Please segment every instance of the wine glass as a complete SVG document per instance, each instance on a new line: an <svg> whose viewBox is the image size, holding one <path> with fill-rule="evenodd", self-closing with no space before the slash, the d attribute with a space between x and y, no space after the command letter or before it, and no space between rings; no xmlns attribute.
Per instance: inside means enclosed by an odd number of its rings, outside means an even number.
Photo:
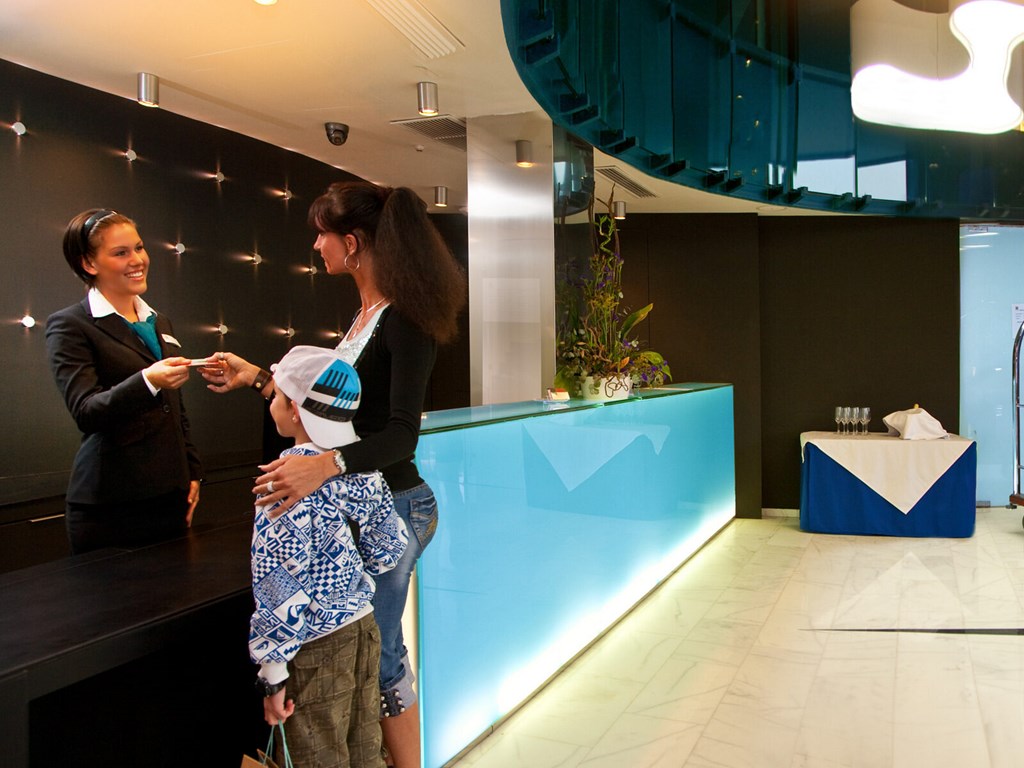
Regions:
<svg viewBox="0 0 1024 768"><path fill-rule="evenodd" d="M836 432L838 435L840 432L840 425L842 418L842 407L838 405L835 409L835 414L834 419L836 423L837 427Z"/></svg>
<svg viewBox="0 0 1024 768"><path fill-rule="evenodd" d="M871 419L871 409L868 407L861 407L860 421L863 426L863 431L865 435L867 434L868 426Z"/></svg>
<svg viewBox="0 0 1024 768"><path fill-rule="evenodd" d="M844 428L844 434L848 434L848 426L850 423L852 416L852 412L851 407L844 405L842 415L842 421Z"/></svg>
<svg viewBox="0 0 1024 768"><path fill-rule="evenodd" d="M860 421L860 407L853 407L851 410L851 419L850 419L853 430L853 434L856 435L858 434L858 425Z"/></svg>

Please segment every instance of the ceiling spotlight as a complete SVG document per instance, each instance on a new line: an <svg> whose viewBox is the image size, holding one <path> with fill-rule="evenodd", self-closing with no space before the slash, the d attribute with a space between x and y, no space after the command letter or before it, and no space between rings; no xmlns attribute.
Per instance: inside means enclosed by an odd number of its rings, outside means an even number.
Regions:
<svg viewBox="0 0 1024 768"><path fill-rule="evenodd" d="M516 147L516 165L523 168L534 167L532 142L528 140L517 140L515 145Z"/></svg>
<svg viewBox="0 0 1024 768"><path fill-rule="evenodd" d="M613 218L617 220L624 220L626 217L626 201L615 201L613 209Z"/></svg>
<svg viewBox="0 0 1024 768"><path fill-rule="evenodd" d="M15 134L19 136L23 136L28 131L24 123L20 121L16 121L11 127Z"/></svg>
<svg viewBox="0 0 1024 768"><path fill-rule="evenodd" d="M255 0L256 3L261 5L268 6L276 4L277 0Z"/></svg>
<svg viewBox="0 0 1024 768"><path fill-rule="evenodd" d="M150 73L140 72L138 75L138 87L137 100L139 104L149 107L159 107L159 78L155 75Z"/></svg>
<svg viewBox="0 0 1024 768"><path fill-rule="evenodd" d="M434 203L436 207L447 207L448 203L448 190L446 186L434 186Z"/></svg>
<svg viewBox="0 0 1024 768"><path fill-rule="evenodd" d="M439 113L437 84L433 82L417 82L418 108L418 113L423 116L434 116Z"/></svg>

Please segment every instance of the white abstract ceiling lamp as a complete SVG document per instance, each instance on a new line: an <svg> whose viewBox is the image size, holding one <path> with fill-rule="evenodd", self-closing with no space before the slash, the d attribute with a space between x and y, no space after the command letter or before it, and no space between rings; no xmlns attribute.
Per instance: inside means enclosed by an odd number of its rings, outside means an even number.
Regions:
<svg viewBox="0 0 1024 768"><path fill-rule="evenodd" d="M865 121L908 128L994 134L1017 128L1024 119L1024 113L1009 92L1021 94L1021 67L1011 67L1018 44L1024 39L1024 5L1007 0L950 0L950 12L942 14L913 10L892 0L858 0L851 9L851 55L853 74L850 99L855 116Z"/></svg>

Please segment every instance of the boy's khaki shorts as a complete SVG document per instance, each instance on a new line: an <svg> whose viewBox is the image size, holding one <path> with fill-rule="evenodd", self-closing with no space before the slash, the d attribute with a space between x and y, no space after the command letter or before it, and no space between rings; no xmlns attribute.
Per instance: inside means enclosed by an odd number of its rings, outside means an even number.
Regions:
<svg viewBox="0 0 1024 768"><path fill-rule="evenodd" d="M290 754L295 766L320 766L324 768L383 768L379 719L379 684L380 635L372 613L332 633L305 644L290 663L285 697L295 701L295 714L285 722L285 732Z"/></svg>

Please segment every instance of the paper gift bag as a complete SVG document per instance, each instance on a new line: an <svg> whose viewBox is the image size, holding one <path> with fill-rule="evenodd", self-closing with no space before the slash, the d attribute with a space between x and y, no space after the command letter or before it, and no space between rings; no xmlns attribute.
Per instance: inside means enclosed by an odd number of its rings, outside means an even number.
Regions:
<svg viewBox="0 0 1024 768"><path fill-rule="evenodd" d="M288 749L284 731L284 726L282 722L278 726L272 727L266 750L257 750L258 759L247 755L243 755L240 768L280 768L273 759L275 732L280 729L281 746L284 763L283 768L294 768Z"/></svg>
<svg viewBox="0 0 1024 768"><path fill-rule="evenodd" d="M258 750L259 760L248 755L243 755L241 763L241 768L279 768L274 760L267 755L262 750Z"/></svg>

